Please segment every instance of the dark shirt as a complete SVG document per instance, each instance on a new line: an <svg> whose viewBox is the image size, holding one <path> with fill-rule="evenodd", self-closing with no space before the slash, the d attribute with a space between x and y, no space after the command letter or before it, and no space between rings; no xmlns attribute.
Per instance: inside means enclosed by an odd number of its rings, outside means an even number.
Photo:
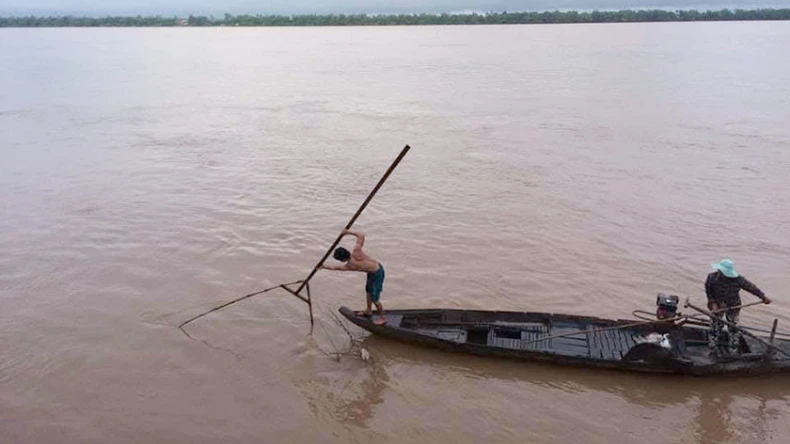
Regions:
<svg viewBox="0 0 790 444"><path fill-rule="evenodd" d="M757 296L762 299L766 296L758 287L742 276L734 278L730 278L724 275L721 272L717 271L709 274L705 283L706 294L709 301L723 302L730 306L741 305L739 291L742 289Z"/></svg>

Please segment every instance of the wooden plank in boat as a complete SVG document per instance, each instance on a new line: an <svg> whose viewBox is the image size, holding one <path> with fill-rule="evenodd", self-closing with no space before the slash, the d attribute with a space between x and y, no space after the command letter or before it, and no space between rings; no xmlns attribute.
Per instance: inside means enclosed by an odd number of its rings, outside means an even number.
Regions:
<svg viewBox="0 0 790 444"><path fill-rule="evenodd" d="M600 332L605 344L606 344L606 349L614 358L617 351L617 346L609 333L609 330L605 330Z"/></svg>
<svg viewBox="0 0 790 444"><path fill-rule="evenodd" d="M526 331L522 331L522 342L521 349L526 350L545 350L549 348L548 340L542 339L540 338L545 338L546 334L542 332Z"/></svg>
<svg viewBox="0 0 790 444"><path fill-rule="evenodd" d="M436 331L436 337L440 339L447 340L455 342L462 343L466 342L467 336L466 330L456 329L441 329Z"/></svg>
<svg viewBox="0 0 790 444"><path fill-rule="evenodd" d="M621 359L625 352L627 351L624 340L619 330L608 330L603 333L608 337L612 344L612 357L615 359Z"/></svg>
<svg viewBox="0 0 790 444"><path fill-rule="evenodd" d="M508 338L495 338L492 345L496 347L517 350L521 349L521 341L516 339Z"/></svg>
<svg viewBox="0 0 790 444"><path fill-rule="evenodd" d="M590 349L585 328L581 326L571 324L560 323L553 325L549 333L550 340L550 345L549 349L553 352L564 355L575 356L588 356L590 353Z"/></svg>
<svg viewBox="0 0 790 444"><path fill-rule="evenodd" d="M621 354L628 350L627 344L621 330L611 330L610 333L615 343L618 350Z"/></svg>
<svg viewBox="0 0 790 444"><path fill-rule="evenodd" d="M491 325L495 327L507 327L516 329L524 331L528 331L547 332L547 327L545 324L537 322L511 322L497 321L491 324Z"/></svg>
<svg viewBox="0 0 790 444"><path fill-rule="evenodd" d="M598 330L593 333L596 338L597 338L600 345L600 354L603 359L621 359L620 348L610 333L610 330Z"/></svg>

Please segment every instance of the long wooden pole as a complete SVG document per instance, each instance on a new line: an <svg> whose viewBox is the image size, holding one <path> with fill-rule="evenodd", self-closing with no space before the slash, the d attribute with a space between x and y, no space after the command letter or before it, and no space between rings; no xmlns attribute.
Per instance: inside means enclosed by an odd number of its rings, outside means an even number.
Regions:
<svg viewBox="0 0 790 444"><path fill-rule="evenodd" d="M286 284L282 284L249 294L234 300L230 301L212 309L195 316L181 323L178 327L187 336L191 337L183 328L188 324L202 317L236 303L249 298L278 288L282 288L298 298L308 304L310 317L311 327L314 323L311 296L309 286L309 281L315 274L319 268L338 244L342 238L342 234L340 234L306 279ZM346 229L350 229L351 227L364 210L381 187L409 150L410 146L406 145L385 173L346 226ZM295 292L287 287L297 283L301 284ZM300 294L304 288L307 288L307 297Z"/></svg>
<svg viewBox="0 0 790 444"><path fill-rule="evenodd" d="M361 214L393 171L410 149L410 145L406 145L388 169L348 223L345 228L346 230L350 229ZM321 259L320 259L306 279L303 280L301 284L295 292L296 295L299 295L303 288L308 285L309 282L339 243L343 236L341 232L335 240Z"/></svg>
<svg viewBox="0 0 790 444"><path fill-rule="evenodd" d="M731 310L738 309L742 309L758 305L763 305L766 303L762 301L757 301L755 302L749 303L735 306L718 309L710 312L712 314L716 314L725 312ZM687 318L690 319L697 319L705 315L700 314L696 315L688 315Z"/></svg>

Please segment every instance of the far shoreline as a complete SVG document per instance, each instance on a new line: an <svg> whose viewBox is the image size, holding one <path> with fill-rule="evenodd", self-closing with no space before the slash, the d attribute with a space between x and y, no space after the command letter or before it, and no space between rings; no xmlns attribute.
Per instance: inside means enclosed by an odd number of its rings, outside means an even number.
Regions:
<svg viewBox="0 0 790 444"><path fill-rule="evenodd" d="M30 28L85 27L89 28L216 27L361 27L384 26L446 26L469 25L527 25L550 24L635 23L696 22L790 21L790 8L778 9L727 9L702 11L692 10L660 10L656 9L607 11L496 12L463 14L379 14L275 15L235 15L226 14L221 18L189 15L188 17L136 16L80 17L72 16L25 16L0 17L0 28Z"/></svg>

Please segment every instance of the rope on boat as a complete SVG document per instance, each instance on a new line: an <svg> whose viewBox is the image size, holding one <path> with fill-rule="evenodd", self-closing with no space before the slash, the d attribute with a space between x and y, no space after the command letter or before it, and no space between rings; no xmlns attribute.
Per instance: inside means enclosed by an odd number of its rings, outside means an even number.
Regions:
<svg viewBox="0 0 790 444"><path fill-rule="evenodd" d="M605 327L587 330L582 330L561 334L542 337L527 341L523 341L522 345L545 341L563 337L572 336L580 334L596 333L602 331L615 330L650 324L673 322L684 317L685 316L677 316L675 317L666 319L631 323L621 325Z"/></svg>

